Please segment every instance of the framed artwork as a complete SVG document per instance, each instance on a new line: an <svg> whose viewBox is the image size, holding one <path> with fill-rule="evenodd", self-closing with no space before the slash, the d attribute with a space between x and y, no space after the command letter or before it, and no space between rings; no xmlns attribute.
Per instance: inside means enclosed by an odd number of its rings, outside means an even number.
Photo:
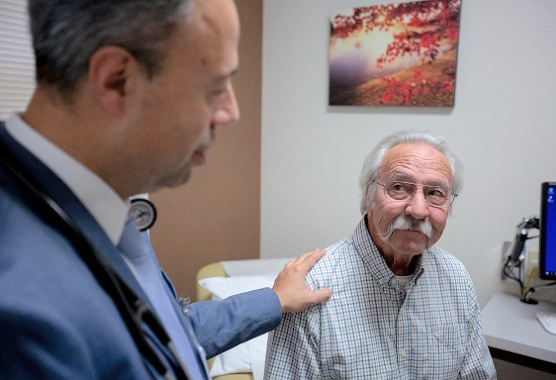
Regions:
<svg viewBox="0 0 556 380"><path fill-rule="evenodd" d="M423 1L353 8L340 10L332 13L330 21L329 60L329 105L398 106L414 106L453 107L455 97L456 71L459 31L461 0L429 0Z"/></svg>

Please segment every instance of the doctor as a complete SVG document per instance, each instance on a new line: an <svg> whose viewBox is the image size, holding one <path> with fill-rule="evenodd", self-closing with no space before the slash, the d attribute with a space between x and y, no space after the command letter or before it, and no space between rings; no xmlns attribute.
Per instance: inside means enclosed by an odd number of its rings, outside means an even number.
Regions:
<svg viewBox="0 0 556 380"><path fill-rule="evenodd" d="M0 379L124 379L171 378L207 379L203 359L276 327L283 312L298 311L329 298L330 290L313 292L305 286L305 274L324 253L320 250L302 256L290 263L278 277L273 288L240 295L223 302L195 304L184 318L148 245L128 253L129 241L139 242L138 231L124 227L130 196L185 184L195 166L203 164L218 127L230 125L240 118L231 80L238 67L239 20L233 0L72 0L29 0L29 8L36 63L37 88L26 111L0 123L0 342Z"/></svg>

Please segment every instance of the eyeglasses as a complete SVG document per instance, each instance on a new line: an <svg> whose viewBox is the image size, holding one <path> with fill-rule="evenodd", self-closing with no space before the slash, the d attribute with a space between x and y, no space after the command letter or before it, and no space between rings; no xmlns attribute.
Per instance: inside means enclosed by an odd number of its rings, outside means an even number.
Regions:
<svg viewBox="0 0 556 380"><path fill-rule="evenodd" d="M431 186L401 181L391 180L387 180L385 184L380 183L375 180L373 181L378 185L383 186L385 198L395 202L409 202L420 186L422 188L423 194L429 206L440 208L446 208L450 206L458 194L453 193L449 188L441 186Z"/></svg>

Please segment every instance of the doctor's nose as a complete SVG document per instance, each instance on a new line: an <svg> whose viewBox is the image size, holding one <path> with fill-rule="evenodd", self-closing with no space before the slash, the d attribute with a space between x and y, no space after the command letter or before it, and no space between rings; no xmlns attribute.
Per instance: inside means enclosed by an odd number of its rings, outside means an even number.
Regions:
<svg viewBox="0 0 556 380"><path fill-rule="evenodd" d="M212 124L216 126L225 125L229 125L234 123L238 121L240 117L240 113L238 104L236 96L233 88L231 84L230 84L220 103L213 116Z"/></svg>

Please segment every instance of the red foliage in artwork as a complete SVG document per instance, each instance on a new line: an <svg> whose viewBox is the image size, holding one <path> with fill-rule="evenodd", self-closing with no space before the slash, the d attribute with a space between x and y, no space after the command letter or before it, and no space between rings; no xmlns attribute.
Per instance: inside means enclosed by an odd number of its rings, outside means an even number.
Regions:
<svg viewBox="0 0 556 380"><path fill-rule="evenodd" d="M461 0L439 0L437 1L426 1L356 8L352 16L338 15L332 20L332 36L346 37L356 31L363 30L370 32L376 29L387 31L396 23L405 23L407 27L405 31L394 35L395 41L389 44L386 52L376 60L379 67L385 62L392 62L397 58L411 53L415 53L427 61L434 61L438 53L440 41L445 39L457 40L458 36L459 20Z"/></svg>
<svg viewBox="0 0 556 380"><path fill-rule="evenodd" d="M384 50L374 54L370 60L376 68L371 78L365 83L360 83L351 87L338 85L335 81L331 86L330 98L332 104L356 104L373 105L448 106L453 105L455 89L455 72L459 31L461 0L431 0L406 3L362 7L336 14L331 20L331 40L348 39L352 37L357 41L362 35L378 31L389 32L391 36Z"/></svg>

